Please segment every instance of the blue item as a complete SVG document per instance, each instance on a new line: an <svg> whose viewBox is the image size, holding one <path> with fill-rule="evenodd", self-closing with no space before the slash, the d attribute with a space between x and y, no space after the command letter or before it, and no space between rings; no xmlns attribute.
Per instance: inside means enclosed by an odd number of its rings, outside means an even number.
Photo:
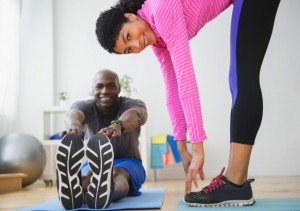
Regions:
<svg viewBox="0 0 300 211"><path fill-rule="evenodd" d="M182 161L180 154L177 147L177 143L174 139L174 136L170 135L167 136L167 141L171 149L175 162L178 163Z"/></svg>
<svg viewBox="0 0 300 211"><path fill-rule="evenodd" d="M60 133L55 133L57 134L53 134L51 137L50 135L50 140L55 140L62 139L62 136L61 138Z"/></svg>
<svg viewBox="0 0 300 211"><path fill-rule="evenodd" d="M111 203L111 205L104 209L100 209L103 210L132 210L137 209L135 210L146 209L161 209L164 200L165 192L165 188L149 188L145 189L141 189L142 193L140 196L130 197L126 197L116 202ZM16 210L19 211L47 211L51 210L60 211L65 211L65 210L60 203L57 197L56 199L43 203L33 206L23 208ZM73 209L76 210L96 210L94 209L89 209L85 203L82 207L83 208Z"/></svg>
<svg viewBox="0 0 300 211"><path fill-rule="evenodd" d="M245 210L254 211L285 211L300 210L300 198L270 198L266 199L255 199L256 203L252 206L232 207L214 207L216 208L211 207L207 208L202 209L206 209L210 211L240 211L247 211ZM198 210L202 208L196 207L190 207L185 204L183 200L181 200L178 204L176 211L200 211Z"/></svg>

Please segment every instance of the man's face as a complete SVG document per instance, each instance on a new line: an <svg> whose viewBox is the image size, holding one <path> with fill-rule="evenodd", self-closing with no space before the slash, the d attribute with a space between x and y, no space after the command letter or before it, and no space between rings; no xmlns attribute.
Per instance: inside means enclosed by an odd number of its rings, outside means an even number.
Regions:
<svg viewBox="0 0 300 211"><path fill-rule="evenodd" d="M115 75L108 73L103 72L105 73L100 73L95 76L93 86L93 91L95 99L99 106L106 109L116 106L118 101L118 96L120 92L120 87L118 79Z"/></svg>
<svg viewBox="0 0 300 211"><path fill-rule="evenodd" d="M142 51L148 46L154 44L156 41L156 36L155 34L147 22L146 22L138 16L130 13L125 13L125 16L128 20L128 22L124 23L120 31L116 41L116 46L114 49L115 53L123 54L138 53Z"/></svg>

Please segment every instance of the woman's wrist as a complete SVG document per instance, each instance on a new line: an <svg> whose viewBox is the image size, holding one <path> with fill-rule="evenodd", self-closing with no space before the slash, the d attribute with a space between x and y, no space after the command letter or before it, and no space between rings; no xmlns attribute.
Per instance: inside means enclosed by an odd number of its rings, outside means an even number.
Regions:
<svg viewBox="0 0 300 211"><path fill-rule="evenodd" d="M204 151L203 142L196 142L198 143L194 143L192 144L193 152L198 154L202 153L200 154L204 154Z"/></svg>
<svg viewBox="0 0 300 211"><path fill-rule="evenodd" d="M177 145L179 153L183 153L187 151L188 151L186 141L177 141Z"/></svg>

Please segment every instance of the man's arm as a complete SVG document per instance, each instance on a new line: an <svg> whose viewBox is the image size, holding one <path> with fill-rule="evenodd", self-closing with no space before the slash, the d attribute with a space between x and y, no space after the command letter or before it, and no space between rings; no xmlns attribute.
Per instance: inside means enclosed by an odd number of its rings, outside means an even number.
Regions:
<svg viewBox="0 0 300 211"><path fill-rule="evenodd" d="M108 127L104 128L103 128L97 133L103 134L111 138L119 137L120 136L122 132L128 132L132 131L136 128L143 125L146 122L147 118L147 112L146 108L137 106L135 106L127 110L120 116L118 120L123 124L113 124Z"/></svg>
<svg viewBox="0 0 300 211"><path fill-rule="evenodd" d="M122 123L123 128L123 132L126 132L131 131L138 127L144 125L147 119L147 112L145 108L141 107L134 107L125 111L119 118L119 119Z"/></svg>
<svg viewBox="0 0 300 211"><path fill-rule="evenodd" d="M75 109L70 109L67 113L66 115L65 122L66 131L64 131L60 134L63 136L68 133L73 133L77 134L82 137L84 136L84 130L83 125L85 122L85 116L83 112Z"/></svg>

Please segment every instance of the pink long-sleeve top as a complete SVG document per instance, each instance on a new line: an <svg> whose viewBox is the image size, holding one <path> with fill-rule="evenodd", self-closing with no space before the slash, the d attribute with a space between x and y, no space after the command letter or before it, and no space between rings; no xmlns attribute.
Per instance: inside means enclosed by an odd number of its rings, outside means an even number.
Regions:
<svg viewBox="0 0 300 211"><path fill-rule="evenodd" d="M194 37L203 26L218 15L233 3L232 0L146 0L142 7L138 12L139 16L148 22L148 23L153 30L157 37L157 41L152 48L160 64L165 84L166 92L166 102L173 130L174 140L187 140L187 130L192 143L202 142L207 139L203 125L199 94L190 51L189 40Z"/></svg>

